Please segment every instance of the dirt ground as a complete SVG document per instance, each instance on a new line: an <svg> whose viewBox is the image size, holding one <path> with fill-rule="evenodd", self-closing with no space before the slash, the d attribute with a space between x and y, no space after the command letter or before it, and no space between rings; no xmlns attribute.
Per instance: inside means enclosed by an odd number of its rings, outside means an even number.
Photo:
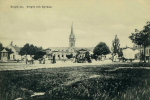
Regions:
<svg viewBox="0 0 150 100"><path fill-rule="evenodd" d="M0 63L0 71L9 70L28 70L32 69L45 68L50 68L65 67L69 67L78 66L93 65L98 65L113 64L118 64L131 63L129 62L112 62L111 60L99 61L92 60L92 63L74 63L71 61L64 61L66 62L62 61L58 61L54 64L51 64L50 61L46 61L45 64L39 64L39 61L34 61L34 64L26 64L25 61L19 62L10 62ZM137 62L139 61L135 61L133 62Z"/></svg>

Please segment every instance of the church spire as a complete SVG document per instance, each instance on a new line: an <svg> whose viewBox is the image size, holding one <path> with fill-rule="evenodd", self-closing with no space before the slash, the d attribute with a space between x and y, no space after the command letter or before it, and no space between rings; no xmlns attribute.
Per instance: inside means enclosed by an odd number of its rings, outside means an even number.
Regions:
<svg viewBox="0 0 150 100"><path fill-rule="evenodd" d="M71 30L70 37L68 38L75 38L75 36L73 30L73 23L72 21Z"/></svg>
<svg viewBox="0 0 150 100"><path fill-rule="evenodd" d="M10 45L13 45L13 41L11 41Z"/></svg>
<svg viewBox="0 0 150 100"><path fill-rule="evenodd" d="M71 30L71 34L73 34L73 21L72 23Z"/></svg>
<svg viewBox="0 0 150 100"><path fill-rule="evenodd" d="M75 47L75 36L73 30L73 21L71 27L71 32L69 38L69 47Z"/></svg>

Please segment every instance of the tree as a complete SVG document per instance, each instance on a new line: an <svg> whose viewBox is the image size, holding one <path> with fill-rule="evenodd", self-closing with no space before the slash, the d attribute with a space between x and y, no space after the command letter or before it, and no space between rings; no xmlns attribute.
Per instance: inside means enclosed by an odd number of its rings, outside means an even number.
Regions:
<svg viewBox="0 0 150 100"><path fill-rule="evenodd" d="M38 47L33 45L32 43L31 45L28 43L26 43L23 48L22 47L19 54L22 55L34 55L41 50L42 50L42 47Z"/></svg>
<svg viewBox="0 0 150 100"><path fill-rule="evenodd" d="M111 47L112 53L116 54L114 53L117 53L120 58L123 54L122 51L122 49L120 47L120 42L119 44L120 41L118 37L117 36L116 34L114 41L113 39L112 44L112 49Z"/></svg>
<svg viewBox="0 0 150 100"><path fill-rule="evenodd" d="M0 53L3 49L4 48L2 43L0 43ZM0 55L0 60L1 58L1 53Z"/></svg>
<svg viewBox="0 0 150 100"><path fill-rule="evenodd" d="M22 47L19 53L21 55L25 55L29 54L29 45L30 47L29 43L26 43L23 48Z"/></svg>
<svg viewBox="0 0 150 100"><path fill-rule="evenodd" d="M35 55L36 51L35 47L32 43L29 47L29 54L31 55ZM38 49L38 48L37 47L37 49Z"/></svg>
<svg viewBox="0 0 150 100"><path fill-rule="evenodd" d="M144 62L146 62L146 57L145 53L146 47L150 45L150 21L148 22L147 23L144 27L143 30L139 31L138 29L135 29L135 33L131 33L131 37L130 35L129 37L132 41L134 43L137 45L142 45L144 49Z"/></svg>
<svg viewBox="0 0 150 100"><path fill-rule="evenodd" d="M93 53L94 51L94 55L103 55L101 54L105 55L110 53L110 49L109 48L106 44L107 43L101 42L94 48Z"/></svg>
<svg viewBox="0 0 150 100"><path fill-rule="evenodd" d="M73 54L70 54L65 56L69 59L73 57Z"/></svg>
<svg viewBox="0 0 150 100"><path fill-rule="evenodd" d="M39 51L35 53L34 59L37 60L40 58L42 58L46 53L47 52Z"/></svg>
<svg viewBox="0 0 150 100"><path fill-rule="evenodd" d="M2 49L4 48L2 43L0 43L0 51L4 50Z"/></svg>

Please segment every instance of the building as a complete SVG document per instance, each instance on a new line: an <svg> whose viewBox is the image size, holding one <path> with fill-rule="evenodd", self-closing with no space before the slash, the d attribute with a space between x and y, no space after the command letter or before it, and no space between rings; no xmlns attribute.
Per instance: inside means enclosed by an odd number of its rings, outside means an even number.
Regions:
<svg viewBox="0 0 150 100"><path fill-rule="evenodd" d="M67 47L50 47L41 51L44 52L48 55L46 56L48 56L52 54L56 56L54 57L58 60L59 59L67 59L67 55L71 55L74 56L76 55L78 50L84 49L90 52L93 52L94 47L76 47L75 42L76 42L76 38L73 30L73 24L72 22L71 28L71 32L69 36L69 46ZM13 53L11 53L9 58L11 59L9 60L21 60L22 58L20 54L19 56L19 53L21 49L22 48L15 45L14 46L12 41L9 46L8 46L5 48L11 49Z"/></svg>
<svg viewBox="0 0 150 100"><path fill-rule="evenodd" d="M141 54L144 54L144 47L142 45L138 45L134 44L133 48L134 46L134 49L136 49L140 51L136 56L139 58L140 58ZM147 48L146 46L145 53L146 58L147 60L150 56L150 46L148 46Z"/></svg>
<svg viewBox="0 0 150 100"><path fill-rule="evenodd" d="M8 53L5 48L0 52L0 60L3 62L7 62L8 60Z"/></svg>
<svg viewBox="0 0 150 100"><path fill-rule="evenodd" d="M67 59L67 55L71 55L75 56L78 50L85 49L88 51L93 52L94 47L76 47L75 42L76 42L76 38L73 30L73 24L72 22L71 28L71 32L69 36L69 46L67 47L50 47L46 50L50 50L48 51L54 54L55 54L56 59Z"/></svg>
<svg viewBox="0 0 150 100"><path fill-rule="evenodd" d="M6 47L7 48L12 50L12 54L11 52L9 59L12 60L21 60L21 55L19 55L19 53L21 49L22 48L15 45L13 45L13 41L10 43L11 44Z"/></svg>

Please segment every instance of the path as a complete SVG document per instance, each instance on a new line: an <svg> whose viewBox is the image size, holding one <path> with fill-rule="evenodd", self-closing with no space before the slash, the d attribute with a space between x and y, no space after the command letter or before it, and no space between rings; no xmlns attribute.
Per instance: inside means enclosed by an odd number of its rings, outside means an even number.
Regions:
<svg viewBox="0 0 150 100"><path fill-rule="evenodd" d="M97 61L93 60L92 63L74 63L70 61L62 62L64 61L58 61L54 64L50 64L49 60L48 62L47 60L45 64L39 64L39 62L37 61L35 61L35 64L25 64L25 62L13 63L0 63L0 71L9 70L28 70L32 69L47 68L52 68L67 67L79 66L94 65L101 65L110 64L114 64L118 63L120 64L123 62L113 62L110 60L101 61Z"/></svg>

